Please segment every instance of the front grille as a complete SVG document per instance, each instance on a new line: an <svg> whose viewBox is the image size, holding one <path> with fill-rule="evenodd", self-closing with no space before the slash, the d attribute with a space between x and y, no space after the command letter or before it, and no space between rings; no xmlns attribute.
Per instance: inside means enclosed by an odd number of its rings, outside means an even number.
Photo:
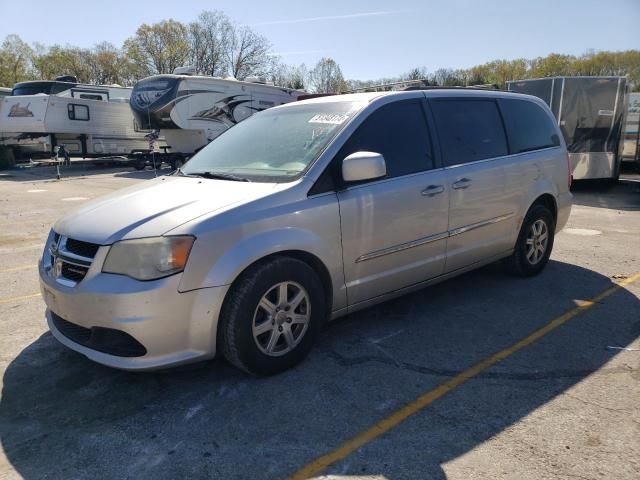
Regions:
<svg viewBox="0 0 640 480"><path fill-rule="evenodd" d="M69 263L63 261L61 271L62 276L77 283L81 281L86 275L89 268Z"/></svg>
<svg viewBox="0 0 640 480"><path fill-rule="evenodd" d="M146 355L147 351L145 347L133 337L127 333L116 329L101 327L96 327L86 328L70 322L51 312L52 321L58 331L67 338L76 343L96 351L120 357L138 357Z"/></svg>
<svg viewBox="0 0 640 480"><path fill-rule="evenodd" d="M68 252L84 257L92 259L94 258L100 245L82 241L70 238L67 238L65 248Z"/></svg>
<svg viewBox="0 0 640 480"><path fill-rule="evenodd" d="M52 244L48 248L50 254L46 258L49 264L45 265L58 282L70 286L74 286L85 278L98 251L100 245L67 237L54 232Z"/></svg>

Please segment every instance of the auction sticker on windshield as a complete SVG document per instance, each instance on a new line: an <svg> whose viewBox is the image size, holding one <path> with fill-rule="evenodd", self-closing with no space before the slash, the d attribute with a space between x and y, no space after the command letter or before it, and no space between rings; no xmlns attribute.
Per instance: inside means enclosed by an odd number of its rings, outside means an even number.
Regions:
<svg viewBox="0 0 640 480"><path fill-rule="evenodd" d="M332 124L338 125L344 123L348 119L348 115L344 114L317 114L312 117L308 122L309 123Z"/></svg>

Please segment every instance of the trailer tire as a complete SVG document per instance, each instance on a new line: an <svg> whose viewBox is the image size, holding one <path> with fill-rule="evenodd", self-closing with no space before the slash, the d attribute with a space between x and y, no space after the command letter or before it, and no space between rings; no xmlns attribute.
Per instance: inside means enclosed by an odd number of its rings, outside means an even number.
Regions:
<svg viewBox="0 0 640 480"><path fill-rule="evenodd" d="M177 170L178 168L182 168L185 162L183 157L181 156L171 160L170 165L173 170Z"/></svg>

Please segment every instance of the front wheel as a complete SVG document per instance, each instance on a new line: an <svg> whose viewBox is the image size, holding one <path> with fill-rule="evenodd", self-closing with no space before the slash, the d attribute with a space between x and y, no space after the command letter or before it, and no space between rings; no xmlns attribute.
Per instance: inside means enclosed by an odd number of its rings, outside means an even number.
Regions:
<svg viewBox="0 0 640 480"><path fill-rule="evenodd" d="M294 366L305 358L315 341L326 314L325 290L318 276L310 266L297 259L281 257L251 267L235 282L223 307L219 324L222 350L227 360L236 367L253 374L269 375L281 372Z"/></svg>
<svg viewBox="0 0 640 480"><path fill-rule="evenodd" d="M543 205L534 205L525 216L513 253L505 262L510 272L523 277L536 275L542 271L548 262L554 243L555 222L553 216L547 207Z"/></svg>

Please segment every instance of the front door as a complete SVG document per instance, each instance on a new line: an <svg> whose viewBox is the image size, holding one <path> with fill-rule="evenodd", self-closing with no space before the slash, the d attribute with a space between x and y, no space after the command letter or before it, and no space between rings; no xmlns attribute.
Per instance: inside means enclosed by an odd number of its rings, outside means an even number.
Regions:
<svg viewBox="0 0 640 480"><path fill-rule="evenodd" d="M338 155L338 162L355 151L372 151L383 155L387 165L387 177L369 182L348 186L338 193L340 207L344 269L349 304L352 305L385 294L439 275L443 273L448 223L448 190L446 186L446 172L435 164L430 134L426 123L423 103L418 99L387 104L374 111L354 133Z"/></svg>

